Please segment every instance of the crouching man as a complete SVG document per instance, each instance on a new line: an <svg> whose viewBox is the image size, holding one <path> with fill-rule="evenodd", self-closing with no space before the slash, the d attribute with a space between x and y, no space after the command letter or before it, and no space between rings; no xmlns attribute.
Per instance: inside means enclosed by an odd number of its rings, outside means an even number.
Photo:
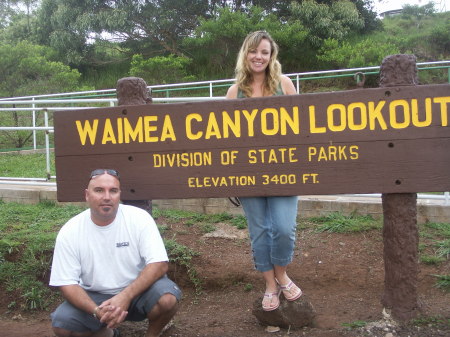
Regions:
<svg viewBox="0 0 450 337"><path fill-rule="evenodd" d="M168 268L168 257L161 237L154 220L146 211L136 207L120 204L120 178L117 171L110 169L97 169L92 172L85 193L85 199L90 208L70 219L62 228L57 236L50 279L50 286L58 286L65 300L51 315L53 331L59 337L75 336L80 337L112 337L120 335L118 328L124 320L139 321L148 318L149 324L145 337L157 337L176 313L181 292L177 285L166 276Z"/></svg>

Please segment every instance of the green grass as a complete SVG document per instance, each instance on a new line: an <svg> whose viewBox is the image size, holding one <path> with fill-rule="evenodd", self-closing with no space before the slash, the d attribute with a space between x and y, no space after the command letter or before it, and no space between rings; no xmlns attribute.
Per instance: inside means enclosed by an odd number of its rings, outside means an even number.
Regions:
<svg viewBox="0 0 450 337"><path fill-rule="evenodd" d="M179 222L183 223L187 226L197 225L202 228L204 232L210 232L215 230L214 224L225 222L237 227L239 229L243 229L247 228L245 218L241 215L234 216L225 212L214 214L207 214L199 213L191 211L168 209L169 210L162 210L156 209L153 215L156 219L160 217L164 217L167 221L174 222Z"/></svg>
<svg viewBox="0 0 450 337"><path fill-rule="evenodd" d="M195 268L193 267L192 260L193 257L198 256L198 253L185 246L178 243L173 239L164 239L164 242L170 261L174 263L178 266L184 267L186 269L189 279L194 286L195 291L198 296L202 290L202 283Z"/></svg>
<svg viewBox="0 0 450 337"><path fill-rule="evenodd" d="M444 290L448 292L450 292L450 275L431 275L437 278L436 287Z"/></svg>
<svg viewBox="0 0 450 337"><path fill-rule="evenodd" d="M314 229L318 232L343 233L354 233L372 230L382 228L382 220L376 219L369 215L360 215L353 213L347 216L342 214L338 212L333 212L328 215L319 217L313 217L308 220L316 225Z"/></svg>
<svg viewBox="0 0 450 337"><path fill-rule="evenodd" d="M450 319L441 317L439 316L431 316L427 317L423 316L412 320L411 323L416 326L436 326L434 327L441 326L450 326Z"/></svg>
<svg viewBox="0 0 450 337"><path fill-rule="evenodd" d="M46 153L37 153L24 155L15 153L2 153L0 156L0 177L17 177L40 178L46 178ZM51 153L50 162L50 174L54 176L55 174L55 164L54 153Z"/></svg>
<svg viewBox="0 0 450 337"><path fill-rule="evenodd" d="M29 205L14 203L6 203L0 202L0 282L4 285L8 293L17 295L15 302L10 304L11 309L19 305L21 309L45 309L52 301L54 294L49 288L42 285L48 277L56 235L60 228L66 221L84 208L77 206L58 206L52 202L46 202L35 205Z"/></svg>
<svg viewBox="0 0 450 337"><path fill-rule="evenodd" d="M425 264L432 265L438 265L448 260L450 256L450 224L446 223L426 223L419 226L419 242L420 261Z"/></svg>
<svg viewBox="0 0 450 337"><path fill-rule="evenodd" d="M363 327L368 323L366 321L358 320L350 323L342 323L341 325L349 329L355 329Z"/></svg>

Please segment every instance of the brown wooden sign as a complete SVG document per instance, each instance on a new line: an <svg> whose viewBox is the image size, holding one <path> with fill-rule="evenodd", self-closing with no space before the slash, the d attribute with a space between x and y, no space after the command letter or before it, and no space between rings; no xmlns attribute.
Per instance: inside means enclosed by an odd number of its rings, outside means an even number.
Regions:
<svg viewBox="0 0 450 337"><path fill-rule="evenodd" d="M153 199L239 196L335 194L350 193L392 193L450 191L450 84L352 90L337 92L172 104L155 104L54 112L57 189L58 201L82 201L90 170L97 168L115 168L121 173L122 199Z"/></svg>

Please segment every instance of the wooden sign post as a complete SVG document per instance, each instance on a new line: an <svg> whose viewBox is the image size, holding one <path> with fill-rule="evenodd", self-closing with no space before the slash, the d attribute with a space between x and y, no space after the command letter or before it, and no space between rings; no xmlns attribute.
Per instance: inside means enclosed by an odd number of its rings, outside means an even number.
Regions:
<svg viewBox="0 0 450 337"><path fill-rule="evenodd" d="M384 224L383 229L385 280L382 302L385 308L391 309L394 318L404 321L409 320L417 316L419 309L417 289L419 268L418 256L419 234L417 223L417 193L382 193L382 199ZM384 59L380 69L380 86L386 88L401 85L409 85L413 86L418 84L416 61L415 55L392 55Z"/></svg>
<svg viewBox="0 0 450 337"><path fill-rule="evenodd" d="M148 92L147 84L142 78L132 77L128 77L118 80L116 91L118 99L118 106L129 105L135 105L148 104L152 103L152 99ZM151 200L132 200L124 199L121 201L125 204L132 205L144 209L151 214L152 212L152 204Z"/></svg>

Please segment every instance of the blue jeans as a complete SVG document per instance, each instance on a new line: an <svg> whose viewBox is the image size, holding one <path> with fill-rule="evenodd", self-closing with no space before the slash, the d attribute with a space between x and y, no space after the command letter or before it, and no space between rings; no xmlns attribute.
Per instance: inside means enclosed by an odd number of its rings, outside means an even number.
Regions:
<svg viewBox="0 0 450 337"><path fill-rule="evenodd" d="M298 199L296 195L286 197L239 197L247 219L250 236L255 267L257 270L263 272L272 270L274 265L285 266L292 262L295 240Z"/></svg>

